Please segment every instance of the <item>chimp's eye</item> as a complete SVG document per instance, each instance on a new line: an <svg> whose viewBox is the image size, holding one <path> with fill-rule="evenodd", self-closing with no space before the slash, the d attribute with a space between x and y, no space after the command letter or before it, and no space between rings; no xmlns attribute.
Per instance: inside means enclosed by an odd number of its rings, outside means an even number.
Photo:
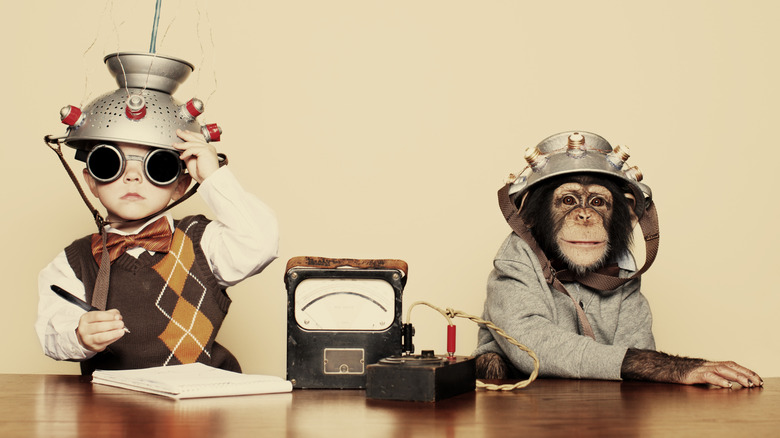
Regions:
<svg viewBox="0 0 780 438"><path fill-rule="evenodd" d="M571 206L577 205L578 203L577 199L573 196L569 195L567 195L562 198L562 202L564 205Z"/></svg>
<svg viewBox="0 0 780 438"><path fill-rule="evenodd" d="M606 201L602 198L598 197L591 199L591 205L595 207L601 207L606 205Z"/></svg>

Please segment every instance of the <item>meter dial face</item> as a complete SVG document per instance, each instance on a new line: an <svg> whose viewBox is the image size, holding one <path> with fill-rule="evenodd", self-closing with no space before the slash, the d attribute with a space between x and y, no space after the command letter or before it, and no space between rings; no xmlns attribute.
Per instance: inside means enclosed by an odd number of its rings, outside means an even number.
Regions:
<svg viewBox="0 0 780 438"><path fill-rule="evenodd" d="M308 330L353 330L376 331L387 329L394 322L395 300L395 292L389 282L378 279L335 279L311 278L300 281L295 292L295 316L298 326Z"/></svg>

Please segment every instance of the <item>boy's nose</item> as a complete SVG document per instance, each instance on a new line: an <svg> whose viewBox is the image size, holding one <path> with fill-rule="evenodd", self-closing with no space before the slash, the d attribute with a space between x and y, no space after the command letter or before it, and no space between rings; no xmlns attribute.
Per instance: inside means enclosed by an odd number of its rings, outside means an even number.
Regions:
<svg viewBox="0 0 780 438"><path fill-rule="evenodd" d="M142 163L134 161L128 161L126 164L125 171L122 179L126 182L138 182L142 181L143 177Z"/></svg>

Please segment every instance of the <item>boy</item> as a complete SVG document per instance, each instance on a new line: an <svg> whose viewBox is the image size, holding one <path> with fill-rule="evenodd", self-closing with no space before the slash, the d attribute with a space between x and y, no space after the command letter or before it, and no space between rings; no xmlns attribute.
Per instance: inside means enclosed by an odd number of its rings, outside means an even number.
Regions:
<svg viewBox="0 0 780 438"><path fill-rule="evenodd" d="M160 290L138 291L143 285L156 283L141 277L161 270L162 259L175 259L173 247L167 254L157 251L152 254L138 246L129 249L112 263L111 291L107 302L120 304L111 310L84 312L53 293L49 287L56 285L84 299L88 298L85 283L94 284L82 264L98 265L91 252L79 251L85 247L74 242L41 272L39 279L40 304L36 329L45 354L55 359L84 361L82 371L86 374L97 368L131 368L157 366L198 360L214 366L241 371L235 357L213 340L231 301L224 292L224 288L260 271L276 257L278 245L277 223L272 211L260 201L244 191L227 167L220 168L215 148L204 141L200 134L180 130L176 133L184 142L172 145L180 151L188 172L169 185L161 186L150 183L138 161L127 161L122 176L110 183L99 182L84 168L83 175L89 189L107 210L108 232L119 235L136 234L162 217L166 226L174 226L170 214L165 213L144 222L140 219L164 209L169 203L183 197L192 177L200 184L199 193L216 214L216 221L208 222L204 217L187 218L181 222L190 224L197 264L200 247L214 279L199 279L208 287L199 287L198 292L213 288L205 297L211 302L189 302L169 303L175 293L167 286ZM144 156L151 148L123 143L119 147L125 156ZM113 296L121 292L137 295L128 299ZM117 284L120 278L126 278L133 283ZM196 229L203 233L198 243ZM177 232L183 233L180 222ZM202 305L200 315L195 309ZM209 303L216 309L206 309Z"/></svg>
<svg viewBox="0 0 780 438"><path fill-rule="evenodd" d="M45 140L56 151L76 184L75 179L58 146L63 143L76 149L76 158L87 163L82 175L90 191L108 211L104 221L84 196L102 231L75 241L64 250L39 274L39 304L36 330L45 354L57 360L80 360L83 375L98 369L128 369L196 362L240 372L238 360L215 340L231 301L224 289L261 271L276 258L278 249L278 226L274 213L264 203L245 191L227 167L220 167L220 158L209 141L218 141L221 130L215 125L200 126L195 118L203 111L203 104L195 98L180 106L170 95L194 68L188 62L160 55L127 52L109 55L104 60L121 88L95 100L83 110L69 106L61 111L62 122L69 126L67 137ZM198 214L175 222L167 211L175 201L184 199L192 178L196 180L202 198L215 214L213 222ZM85 311L52 292L56 285L99 310Z"/></svg>

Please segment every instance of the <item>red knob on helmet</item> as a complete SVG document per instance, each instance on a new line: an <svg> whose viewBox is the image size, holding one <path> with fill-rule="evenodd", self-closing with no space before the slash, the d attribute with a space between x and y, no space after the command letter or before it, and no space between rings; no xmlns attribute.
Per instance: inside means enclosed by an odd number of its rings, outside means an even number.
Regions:
<svg viewBox="0 0 780 438"><path fill-rule="evenodd" d="M219 141L222 133L222 129L216 124L209 124L202 127L202 132L208 142L213 142Z"/></svg>
<svg viewBox="0 0 780 438"><path fill-rule="evenodd" d="M129 119L134 120L139 120L144 118L146 114L146 109L145 100L142 96L138 95L131 95L127 100L126 111L126 115Z"/></svg>
<svg viewBox="0 0 780 438"><path fill-rule="evenodd" d="M75 106L69 105L62 108L60 112L61 122L69 126L75 126L79 125L83 122L84 116L81 110Z"/></svg>
<svg viewBox="0 0 780 438"><path fill-rule="evenodd" d="M191 120L197 117L202 114L205 108L203 103L200 99L192 98L186 104L182 105L181 114L186 118Z"/></svg>

